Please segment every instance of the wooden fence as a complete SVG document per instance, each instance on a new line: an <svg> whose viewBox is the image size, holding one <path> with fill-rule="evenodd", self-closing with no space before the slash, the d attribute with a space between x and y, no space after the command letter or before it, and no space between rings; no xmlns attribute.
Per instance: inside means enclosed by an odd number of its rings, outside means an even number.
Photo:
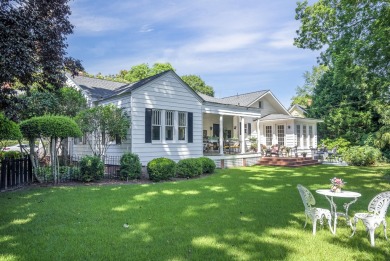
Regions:
<svg viewBox="0 0 390 261"><path fill-rule="evenodd" d="M30 160L28 156L14 159L12 158L7 158L0 160L1 171L0 174L0 191L8 190L25 185L33 182L33 176L32 165Z"/></svg>

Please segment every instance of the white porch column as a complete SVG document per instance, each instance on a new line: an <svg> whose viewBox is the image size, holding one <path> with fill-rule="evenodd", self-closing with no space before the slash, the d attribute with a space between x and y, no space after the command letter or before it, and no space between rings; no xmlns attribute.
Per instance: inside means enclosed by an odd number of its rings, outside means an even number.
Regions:
<svg viewBox="0 0 390 261"><path fill-rule="evenodd" d="M260 122L258 118L256 122L257 130L257 153L260 153L261 151L261 145L260 136L261 138L260 133Z"/></svg>
<svg viewBox="0 0 390 261"><path fill-rule="evenodd" d="M219 133L219 151L222 156L224 152L223 135L223 115L220 115L219 124L220 124Z"/></svg>
<svg viewBox="0 0 390 261"><path fill-rule="evenodd" d="M246 150L245 147L245 128L244 117L241 117L241 154L244 154Z"/></svg>

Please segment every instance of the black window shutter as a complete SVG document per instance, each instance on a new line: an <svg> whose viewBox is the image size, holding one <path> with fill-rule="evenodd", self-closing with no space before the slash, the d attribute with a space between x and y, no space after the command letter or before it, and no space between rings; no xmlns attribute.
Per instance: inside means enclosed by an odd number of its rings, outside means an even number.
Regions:
<svg viewBox="0 0 390 261"><path fill-rule="evenodd" d="M194 113L190 112L188 114L188 143L193 143L193 114Z"/></svg>
<svg viewBox="0 0 390 261"><path fill-rule="evenodd" d="M248 134L251 135L251 123L248 123Z"/></svg>
<svg viewBox="0 0 390 261"><path fill-rule="evenodd" d="M151 143L152 141L151 131L152 127L152 109L145 108L145 143Z"/></svg>

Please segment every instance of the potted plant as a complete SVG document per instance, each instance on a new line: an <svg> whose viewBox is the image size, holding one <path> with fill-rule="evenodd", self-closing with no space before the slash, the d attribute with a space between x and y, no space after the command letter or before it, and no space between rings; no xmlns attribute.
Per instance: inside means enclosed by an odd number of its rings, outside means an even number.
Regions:
<svg viewBox="0 0 390 261"><path fill-rule="evenodd" d="M302 152L301 154L303 158L306 158L307 152Z"/></svg>

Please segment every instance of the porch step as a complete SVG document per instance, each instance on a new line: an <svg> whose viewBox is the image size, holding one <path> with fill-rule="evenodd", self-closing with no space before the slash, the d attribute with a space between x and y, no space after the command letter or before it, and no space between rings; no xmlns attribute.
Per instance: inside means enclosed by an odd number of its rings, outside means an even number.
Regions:
<svg viewBox="0 0 390 261"><path fill-rule="evenodd" d="M277 166L296 167L305 166L321 164L318 160L313 160L312 158L292 157L263 157L258 161L258 165L273 166Z"/></svg>

